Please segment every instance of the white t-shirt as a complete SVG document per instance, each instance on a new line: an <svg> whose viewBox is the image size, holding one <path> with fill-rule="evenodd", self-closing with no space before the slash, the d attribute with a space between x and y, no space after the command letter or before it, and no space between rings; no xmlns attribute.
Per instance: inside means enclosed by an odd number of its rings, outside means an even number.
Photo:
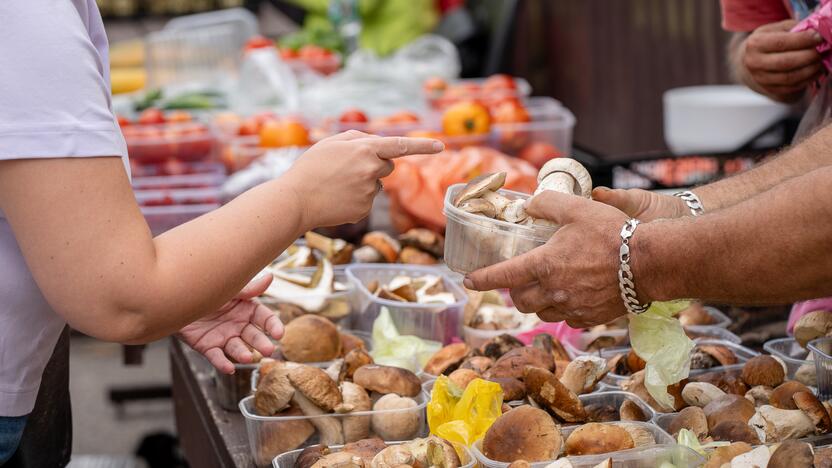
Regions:
<svg viewBox="0 0 832 468"><path fill-rule="evenodd" d="M95 0L0 0L0 160L16 159L111 156L123 158L127 169L127 149L111 108L107 38ZM65 322L48 305L31 275L8 223L0 211L0 416L19 416L29 413L33 408L43 371Z"/></svg>

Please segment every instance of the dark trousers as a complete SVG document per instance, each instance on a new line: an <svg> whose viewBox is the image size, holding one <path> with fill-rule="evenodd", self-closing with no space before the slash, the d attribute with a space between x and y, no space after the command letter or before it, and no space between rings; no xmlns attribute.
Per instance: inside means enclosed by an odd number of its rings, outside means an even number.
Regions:
<svg viewBox="0 0 832 468"><path fill-rule="evenodd" d="M64 467L69 463L72 449L72 425L69 389L69 328L66 327L59 338L52 355L45 369L34 409L27 419L27 423L19 446L16 452L2 468L41 468Z"/></svg>

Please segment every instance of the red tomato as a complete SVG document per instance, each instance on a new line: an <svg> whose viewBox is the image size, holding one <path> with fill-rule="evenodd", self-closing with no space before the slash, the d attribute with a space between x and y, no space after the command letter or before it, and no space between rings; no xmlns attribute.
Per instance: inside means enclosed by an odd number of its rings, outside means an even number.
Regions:
<svg viewBox="0 0 832 468"><path fill-rule="evenodd" d="M121 115L117 115L117 120L120 127L125 127L130 125L131 124L130 120L125 117Z"/></svg>
<svg viewBox="0 0 832 468"><path fill-rule="evenodd" d="M238 131L239 135L243 136L258 135L260 127L260 122L253 118L249 117L244 120L240 125Z"/></svg>
<svg viewBox="0 0 832 468"><path fill-rule="evenodd" d="M282 59L287 60L293 60L299 58L299 54L297 50L291 48L285 47L279 48L279 53Z"/></svg>
<svg viewBox="0 0 832 468"><path fill-rule="evenodd" d="M245 43L244 48L246 52L256 49L272 47L274 46L274 42L270 39L263 36L258 35L251 38Z"/></svg>
<svg viewBox="0 0 832 468"><path fill-rule="evenodd" d="M498 124L529 122L531 119L525 107L515 100L507 100L496 106L491 111L493 123Z"/></svg>
<svg viewBox="0 0 832 468"><path fill-rule="evenodd" d="M308 44L301 47L298 52L299 58L303 60L317 60L330 57L332 54L332 52L325 48L312 44Z"/></svg>
<svg viewBox="0 0 832 468"><path fill-rule="evenodd" d="M165 123L165 117L163 113L160 109L154 108L150 108L143 111L139 116L137 120L137 123L145 125L160 124Z"/></svg>
<svg viewBox="0 0 832 468"><path fill-rule="evenodd" d="M421 121L420 117L416 114L412 112L408 111L400 111L389 116L385 119L390 123L398 124L409 123L418 123Z"/></svg>
<svg viewBox="0 0 832 468"><path fill-rule="evenodd" d="M504 74L496 74L486 79L482 86L483 92L487 93L500 90L502 91L509 90L516 90L516 84L513 78Z"/></svg>
<svg viewBox="0 0 832 468"><path fill-rule="evenodd" d="M436 98L442 95L446 91L448 84L443 78L437 77L433 77L426 80L423 84L423 90L428 96L432 98Z"/></svg>
<svg viewBox="0 0 832 468"><path fill-rule="evenodd" d="M189 112L185 111L177 110L178 111L173 111L169 113L166 117L166 122L176 122L174 123L188 122L192 121L192 116Z"/></svg>
<svg viewBox="0 0 832 468"><path fill-rule="evenodd" d="M349 108L343 112L339 118L339 122L344 123L365 123L369 120L366 114L360 110L356 108Z"/></svg>
<svg viewBox="0 0 832 468"><path fill-rule="evenodd" d="M519 153L519 157L530 163L539 169L549 160L563 156L559 150L551 144L543 142L533 142L528 145Z"/></svg>

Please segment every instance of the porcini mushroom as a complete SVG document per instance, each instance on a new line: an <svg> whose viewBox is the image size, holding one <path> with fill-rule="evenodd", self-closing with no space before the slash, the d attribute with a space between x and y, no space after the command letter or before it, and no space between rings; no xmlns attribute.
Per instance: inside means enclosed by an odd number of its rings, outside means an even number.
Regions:
<svg viewBox="0 0 832 468"><path fill-rule="evenodd" d="M628 399L623 401L619 408L619 419L622 421L646 421L649 419L640 406L632 400Z"/></svg>
<svg viewBox="0 0 832 468"><path fill-rule="evenodd" d="M334 408L337 413L354 413L370 411L372 407L372 402L365 389L351 382L342 382L340 388L343 402ZM344 438L345 442L354 442L367 438L370 434L370 425L371 421L370 416L351 416L342 418Z"/></svg>
<svg viewBox="0 0 832 468"><path fill-rule="evenodd" d="M456 369L459 365L470 353L470 347L464 343L455 343L444 347L434 354L425 365L423 369L427 374L436 376L451 372Z"/></svg>
<svg viewBox="0 0 832 468"><path fill-rule="evenodd" d="M810 389L801 383L796 381L786 381L771 391L768 404L780 409L798 409L793 399L793 395L799 392L810 392Z"/></svg>
<svg viewBox="0 0 832 468"><path fill-rule="evenodd" d="M483 375L487 378L523 378L524 371L525 367L530 366L538 367L550 371L554 369L554 361L549 353L541 349L534 347L523 347L510 350L497 360L493 366Z"/></svg>
<svg viewBox="0 0 832 468"><path fill-rule="evenodd" d="M453 445L443 439L432 435L427 438L427 466L438 468L458 468L461 464L460 460Z"/></svg>
<svg viewBox="0 0 832 468"><path fill-rule="evenodd" d="M824 406L812 392L798 392L793 395L794 402L798 409L802 410L813 422L815 426L815 434L825 434L832 431L832 419Z"/></svg>
<svg viewBox="0 0 832 468"><path fill-rule="evenodd" d="M745 398L738 395L731 394L727 394L723 396L713 400L707 405L703 409L707 419L709 428L713 428L723 421L732 420L738 420L746 424L755 413L755 406Z"/></svg>
<svg viewBox="0 0 832 468"><path fill-rule="evenodd" d="M738 420L726 420L718 424L714 427L710 429L709 434L715 441L744 442L753 445L759 445L761 442L755 430L746 423Z"/></svg>
<svg viewBox="0 0 832 468"><path fill-rule="evenodd" d="M415 462L415 458L410 450L406 445L402 444L403 445L391 445L378 453L373 459L370 464L370 468L393 468L403 465L412 466Z"/></svg>
<svg viewBox="0 0 832 468"><path fill-rule="evenodd" d="M785 376L785 372L780 362L768 355L760 355L752 358L744 364L742 372L742 380L750 387L762 385L774 388L783 383Z"/></svg>
<svg viewBox="0 0 832 468"><path fill-rule="evenodd" d="M327 412L314 404L299 391L297 391L293 394L292 401L297 406L305 416L317 416L308 420L315 426L319 434L320 443L327 445L340 445L344 443L344 439L341 422L336 417L326 416Z"/></svg>
<svg viewBox="0 0 832 468"><path fill-rule="evenodd" d="M499 384L503 392L504 401L512 401L521 400L526 397L526 386L519 379L513 378L490 378L488 380Z"/></svg>
<svg viewBox="0 0 832 468"><path fill-rule="evenodd" d="M588 423L576 428L567 438L565 442L565 453L570 456L591 455L609 453L634 448L635 444L629 432L624 428L617 425L601 423Z"/></svg>
<svg viewBox="0 0 832 468"><path fill-rule="evenodd" d="M361 386L369 391L374 391L383 394L393 393L407 397L415 397L421 393L421 380L412 372L406 369L395 367L370 364L359 368L354 372L353 379L354 383Z"/></svg>
<svg viewBox="0 0 832 468"><path fill-rule="evenodd" d="M814 463L814 455L812 445L806 442L794 440L787 440L780 444L774 451L768 463L767 468L811 467Z"/></svg>
<svg viewBox="0 0 832 468"><path fill-rule="evenodd" d="M418 249L414 247L409 246L403 248L399 257L399 261L404 264L417 265L432 265L438 263L438 259L431 254Z"/></svg>
<svg viewBox="0 0 832 468"><path fill-rule="evenodd" d="M469 369L473 370L479 374L482 374L490 368L494 364L494 360L488 357L484 356L472 356L472 357L465 359L459 367L463 369Z"/></svg>
<svg viewBox="0 0 832 468"><path fill-rule="evenodd" d="M297 318L285 326L283 336L280 342L280 350L287 360L301 363L316 362L324 362L337 358L341 349L341 338L336 326L331 321L313 314L308 314Z"/></svg>
<svg viewBox="0 0 832 468"><path fill-rule="evenodd" d="M271 416L287 408L295 390L289 381L288 377L289 367L284 363L276 361L267 358L262 360L260 371L260 376L258 380L254 398L254 405L256 413L262 416Z"/></svg>
<svg viewBox="0 0 832 468"><path fill-rule="evenodd" d="M794 324L794 338L801 346L805 348L808 342L814 339L826 336L832 331L832 314L824 310L813 311L803 316Z"/></svg>
<svg viewBox="0 0 832 468"><path fill-rule="evenodd" d="M690 406L681 410L671 421L669 427L669 431L675 438L682 429L690 430L701 441L708 437L709 428L705 414L701 407L694 406Z"/></svg>
<svg viewBox="0 0 832 468"><path fill-rule="evenodd" d="M379 412L372 415L371 424L374 433L385 440L407 440L416 436L421 428L422 413L417 409L418 405L412 398L404 397L391 393L383 396L374 403L372 411ZM389 410L399 410L394 412Z"/></svg>
<svg viewBox="0 0 832 468"><path fill-rule="evenodd" d="M309 285L300 285L296 274L288 273L271 268L265 270L273 275L274 279L262 295L276 301L289 303L300 307L307 312L313 313L321 311L328 303L329 296L334 292L334 272L331 262L326 258L321 260L315 273L311 278L306 277Z"/></svg>
<svg viewBox="0 0 832 468"><path fill-rule="evenodd" d="M811 418L801 410L787 410L779 409L769 405L765 405L757 409L756 413L751 417L748 423L757 433L759 439L765 443L782 441L788 439L795 439L807 436L815 431L815 426Z"/></svg>
<svg viewBox="0 0 832 468"><path fill-rule="evenodd" d="M478 378L480 378L480 375L474 371L469 369L457 369L448 376L449 380L458 387L463 390L467 387L469 383Z"/></svg>
<svg viewBox="0 0 832 468"><path fill-rule="evenodd" d="M601 381L607 373L607 364L605 360L597 356L587 355L583 355L576 358L567 365L560 380L570 390L579 395L591 392L597 383Z"/></svg>
<svg viewBox="0 0 832 468"><path fill-rule="evenodd" d="M379 438L375 437L373 438L367 438L353 442L347 442L343 447L342 451L350 453L360 458L363 462L365 467L369 466L372 460L378 453L387 448L387 444Z"/></svg>
<svg viewBox="0 0 832 468"><path fill-rule="evenodd" d="M545 411L527 406L520 406L499 417L486 432L482 442L483 454L490 459L500 462L509 463L518 460L525 460L531 462L537 462L555 459L560 452L563 442L559 429L551 418Z"/></svg>
<svg viewBox="0 0 832 468"><path fill-rule="evenodd" d="M621 423L617 426L625 429L632 439L635 447L640 447L650 445L655 445L656 441L652 433L644 426L632 423Z"/></svg>
<svg viewBox="0 0 832 468"><path fill-rule="evenodd" d="M563 385L553 374L544 368L528 366L524 369L523 375L528 395L542 407L550 411L565 422L580 422L586 420L586 413L582 403L576 394Z"/></svg>
<svg viewBox="0 0 832 468"><path fill-rule="evenodd" d="M399 236L399 240L402 246L407 247L413 247L423 251L427 252L436 257L442 257L444 253L444 237L440 234L428 229L420 228L415 228L410 230Z"/></svg>
<svg viewBox="0 0 832 468"><path fill-rule="evenodd" d="M301 392L308 399L314 404L325 411L332 411L342 403L342 398L341 393L333 379L323 370L315 367L303 365L291 368L288 373L288 379L297 392Z"/></svg>
<svg viewBox="0 0 832 468"><path fill-rule="evenodd" d="M682 390L682 398L688 405L701 407L703 408L709 404L712 401L726 395L727 394L717 387L709 383L703 382L690 382Z"/></svg>
<svg viewBox="0 0 832 468"><path fill-rule="evenodd" d="M468 200L481 197L486 192L499 190L505 183L507 172L499 172L491 174L485 174L472 179L455 197L453 201L453 205L459 207L464 202Z"/></svg>
<svg viewBox="0 0 832 468"><path fill-rule="evenodd" d="M306 419L301 418L304 414L297 405L293 405L276 415L280 417L288 417L285 421L274 424L263 424L257 432L255 445L257 449L254 455L255 463L260 466L269 464L275 455L296 449L305 443L315 432L316 428Z"/></svg>
<svg viewBox="0 0 832 468"><path fill-rule="evenodd" d="M724 465L730 465L731 461L737 456L751 451L752 447L748 444L743 442L737 442L727 446L717 447L709 456L708 461L703 468L720 468Z"/></svg>
<svg viewBox="0 0 832 468"><path fill-rule="evenodd" d="M348 352L345 356L342 371L343 369L343 378L352 379L354 374L357 369L363 366L374 363L373 359L365 349L357 348Z"/></svg>
<svg viewBox="0 0 832 468"><path fill-rule="evenodd" d="M363 247L369 246L376 250L381 256L386 263L395 263L401 250L401 246L399 242L385 232L381 231L373 231L364 235L361 242Z"/></svg>
<svg viewBox="0 0 832 468"><path fill-rule="evenodd" d="M563 193L572 194L586 198L591 198L592 182L590 174L583 165L571 158L554 158L545 163L538 173L538 186L535 192L535 195L548 190Z"/></svg>

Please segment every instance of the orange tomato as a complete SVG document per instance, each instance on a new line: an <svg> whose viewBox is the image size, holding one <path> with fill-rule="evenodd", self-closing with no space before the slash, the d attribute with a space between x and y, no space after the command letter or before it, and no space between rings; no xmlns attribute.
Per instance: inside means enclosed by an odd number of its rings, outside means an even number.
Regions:
<svg viewBox="0 0 832 468"><path fill-rule="evenodd" d="M386 121L393 124L415 123L419 123L421 119L418 115L412 112L408 111L401 111L386 117Z"/></svg>
<svg viewBox="0 0 832 468"><path fill-rule="evenodd" d="M443 78L437 77L431 77L426 80L423 84L423 90L428 96L432 98L436 98L442 95L446 91L448 84Z"/></svg>
<svg viewBox="0 0 832 468"><path fill-rule="evenodd" d="M165 123L165 117L163 113L160 109L154 108L149 108L141 112L136 122L143 125L147 125L160 124Z"/></svg>
<svg viewBox="0 0 832 468"><path fill-rule="evenodd" d="M482 86L482 91L485 93L489 93L495 91L513 90L517 88L513 78L504 74L495 74L486 79Z"/></svg>
<svg viewBox="0 0 832 468"><path fill-rule="evenodd" d="M507 100L498 105L493 109L492 114L493 121L495 124L518 123L530 122L531 120L528 112L524 106L518 102L510 100Z"/></svg>
<svg viewBox="0 0 832 468"><path fill-rule="evenodd" d="M238 129L238 134L241 136L247 136L258 135L260 130L261 125L259 121L251 117L249 117L242 121Z"/></svg>
<svg viewBox="0 0 832 468"><path fill-rule="evenodd" d="M308 131L302 123L291 120L283 120L281 121L267 121L263 123L259 131L260 141L260 146L269 148L290 146L308 146L310 142Z"/></svg>
<svg viewBox="0 0 832 468"><path fill-rule="evenodd" d="M274 42L270 39L263 36L258 35L251 38L245 43L244 47L244 51L247 52L256 49L272 47L274 46Z"/></svg>
<svg viewBox="0 0 832 468"><path fill-rule="evenodd" d="M526 146L519 154L520 158L530 163L534 166L539 169L549 160L563 156L561 152L551 144L544 142L533 142Z"/></svg>
<svg viewBox="0 0 832 468"><path fill-rule="evenodd" d="M131 124L130 120L125 117L121 115L117 115L117 120L120 127L125 127Z"/></svg>
<svg viewBox="0 0 832 468"><path fill-rule="evenodd" d="M491 119L488 110L481 104L471 101L462 101L451 106L443 112L442 121L442 127L445 134L451 136L478 135L487 134L490 130Z"/></svg>
<svg viewBox="0 0 832 468"><path fill-rule="evenodd" d="M188 122L192 121L192 116L189 112L185 111L177 110L178 111L173 111L167 114L166 119L167 122L181 123L182 122Z"/></svg>
<svg viewBox="0 0 832 468"><path fill-rule="evenodd" d="M297 50L291 48L285 47L279 48L280 57L285 60L293 60L299 58L299 54Z"/></svg>

